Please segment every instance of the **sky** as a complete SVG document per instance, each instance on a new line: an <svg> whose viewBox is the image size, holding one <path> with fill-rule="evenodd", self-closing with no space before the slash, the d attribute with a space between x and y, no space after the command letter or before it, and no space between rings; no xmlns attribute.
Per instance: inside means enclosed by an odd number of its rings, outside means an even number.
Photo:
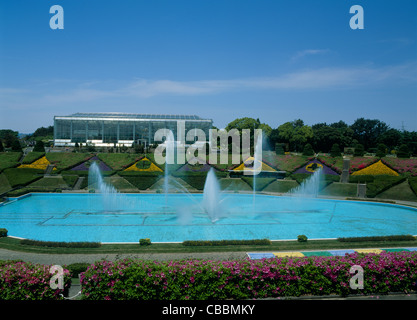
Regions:
<svg viewBox="0 0 417 320"><path fill-rule="evenodd" d="M99 1L63 0L45 1L0 0L0 129L10 129L29 134L39 127L52 125L54 115L67 115L79 112L111 112L161 114L193 114L213 120L215 126L221 129L236 118L253 117L275 128L286 122L301 119L308 125L325 122L329 124L341 120L350 125L358 118L379 119L393 128L417 131L417 0L296 0L292 1L270 0L119 0ZM64 29L51 29L50 21L54 14L49 12L53 4L63 7ZM355 14L349 11L354 4L363 7L364 29L351 29L350 20Z"/></svg>

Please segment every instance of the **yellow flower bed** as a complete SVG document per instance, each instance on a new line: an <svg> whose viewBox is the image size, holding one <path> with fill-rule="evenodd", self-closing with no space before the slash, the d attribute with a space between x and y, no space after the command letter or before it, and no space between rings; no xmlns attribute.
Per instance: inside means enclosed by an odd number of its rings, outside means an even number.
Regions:
<svg viewBox="0 0 417 320"><path fill-rule="evenodd" d="M249 157L249 158L244 161L244 162L234 169L232 170L237 171L241 171L245 170L248 171L252 171L253 169L253 167L251 166L246 166L253 163L252 162L255 160L254 157ZM276 171L276 170L266 164L265 163L258 160L258 162L260 162L262 166L261 169L261 171Z"/></svg>
<svg viewBox="0 0 417 320"><path fill-rule="evenodd" d="M35 161L30 164L23 164L18 167L19 168L25 168L40 169L45 170L51 163L47 160L46 156L43 156L43 157ZM52 170L56 170L55 166Z"/></svg>
<svg viewBox="0 0 417 320"><path fill-rule="evenodd" d="M140 160L136 162L132 165L124 170L125 171L135 171L150 172L154 172L156 171L163 172L159 167L154 164L148 159L145 157ZM145 169L141 169L137 167L137 164L143 161L148 161L150 162L150 166L149 167Z"/></svg>
<svg viewBox="0 0 417 320"><path fill-rule="evenodd" d="M398 173L387 166L380 160L379 161L365 168L355 172L351 174L354 175L386 175L399 176L399 174Z"/></svg>

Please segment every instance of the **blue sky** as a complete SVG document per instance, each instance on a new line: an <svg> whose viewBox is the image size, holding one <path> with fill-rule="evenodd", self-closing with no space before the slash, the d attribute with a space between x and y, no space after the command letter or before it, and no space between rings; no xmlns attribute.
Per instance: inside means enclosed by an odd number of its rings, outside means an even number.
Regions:
<svg viewBox="0 0 417 320"><path fill-rule="evenodd" d="M342 120L350 124L359 117L382 120L396 129L417 130L417 0L386 1L382 0L297 0L291 1L269 0L173 0L101 1L91 0L17 1L0 0L0 128L9 128L24 133L33 132L37 127L53 125L53 115L66 115L78 112L110 112L180 114L193 114L213 119L214 125L221 128L236 118L247 116L257 118L275 128L284 122L299 119L310 125L320 122L332 123ZM349 26L351 5L361 5L364 10L365 29L353 31ZM64 8L64 30L51 30L49 8L56 3Z"/></svg>

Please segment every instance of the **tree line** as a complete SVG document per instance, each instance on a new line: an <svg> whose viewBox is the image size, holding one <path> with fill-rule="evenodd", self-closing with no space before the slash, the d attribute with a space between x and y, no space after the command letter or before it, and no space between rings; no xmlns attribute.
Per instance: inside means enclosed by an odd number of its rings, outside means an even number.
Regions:
<svg viewBox="0 0 417 320"><path fill-rule="evenodd" d="M384 122L376 119L357 118L350 126L343 120L329 124L324 122L315 124L311 126L305 124L303 120L299 119L281 124L276 129L257 119L246 117L235 119L226 126L226 130L236 129L240 132L244 129L250 129L253 136L253 129L262 129L265 139L265 149L273 150L277 149L289 152L302 152L307 148L309 153L314 152L330 153L343 151L347 147L356 149L357 155L362 155L365 151L378 154L397 153L412 155L417 155L417 131L399 130L392 128ZM22 145L37 141L42 141L46 137L51 140L53 136L53 126L39 128L32 134L20 139L17 131L6 129L0 130L0 153L6 149L14 151L21 151Z"/></svg>
<svg viewBox="0 0 417 320"><path fill-rule="evenodd" d="M261 123L259 119L247 118L238 118L227 125L226 130L234 129L262 129L270 149L281 148L285 151L292 152L303 152L306 147L313 150L317 153L320 152L329 153L336 148L342 151L347 147L356 149L357 155L361 155L366 151L372 153L376 153L380 155L390 153L398 153L412 155L417 155L417 131L401 131L390 127L385 122L375 119L358 118L350 125L343 121L328 124L324 122L315 124L311 126L305 124L303 120L299 119L289 122L285 122L276 128L272 128L267 124Z"/></svg>

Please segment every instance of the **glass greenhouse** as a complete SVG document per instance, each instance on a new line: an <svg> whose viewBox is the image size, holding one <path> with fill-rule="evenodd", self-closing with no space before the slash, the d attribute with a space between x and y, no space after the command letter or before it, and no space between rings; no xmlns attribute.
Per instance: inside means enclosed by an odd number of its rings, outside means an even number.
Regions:
<svg viewBox="0 0 417 320"><path fill-rule="evenodd" d="M185 132L195 129L199 129L203 130L207 137L212 124L212 119L204 119L194 115L167 115L145 114L109 113L77 113L67 116L54 116L54 146L73 146L77 143L88 143L97 146L110 147L115 146L132 146L133 142L147 146L154 143L155 132L159 129L168 129L172 131L176 140L177 134L177 129L181 127L185 128Z"/></svg>

